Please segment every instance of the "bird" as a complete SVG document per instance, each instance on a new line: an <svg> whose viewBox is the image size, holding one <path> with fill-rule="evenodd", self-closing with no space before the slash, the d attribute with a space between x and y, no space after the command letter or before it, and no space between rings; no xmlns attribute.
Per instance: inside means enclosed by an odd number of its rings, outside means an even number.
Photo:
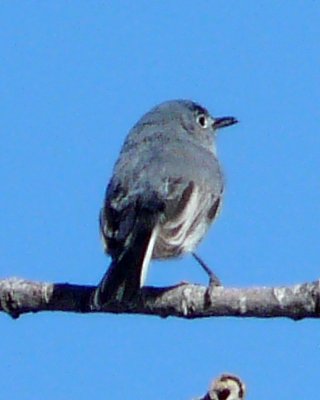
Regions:
<svg viewBox="0 0 320 400"><path fill-rule="evenodd" d="M94 292L93 303L97 308L112 302L131 302L144 284L151 259L168 259L182 256L188 253L194 254L195 249L219 213L223 197L224 181L216 149L216 134L219 129L236 124L238 120L234 117L212 117L206 108L191 100L178 99L164 102L154 107L142 117L133 127L126 138L114 167L112 176L107 187L99 219L101 236L105 251L111 258L110 266Z"/></svg>
<svg viewBox="0 0 320 400"><path fill-rule="evenodd" d="M237 376L229 374L223 374L212 382L209 392L203 398L198 400L244 400L246 393L246 388L244 383Z"/></svg>

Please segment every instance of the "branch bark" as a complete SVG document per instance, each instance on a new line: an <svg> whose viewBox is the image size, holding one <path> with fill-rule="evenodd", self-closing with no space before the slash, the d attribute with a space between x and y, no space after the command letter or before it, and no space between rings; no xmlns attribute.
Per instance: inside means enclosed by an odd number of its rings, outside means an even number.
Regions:
<svg viewBox="0 0 320 400"><path fill-rule="evenodd" d="M161 288L143 287L134 302L129 304L117 303L109 304L98 310L91 307L91 298L96 286L86 286L63 283L50 283L30 281L17 278L0 279L0 311L4 311L14 318L16 318L25 313L45 311L58 311L84 313L100 312L154 315L162 317L172 316L189 319L209 317L228 316L268 318L285 317L295 320L320 317L320 281L295 285L290 287L228 288L222 287L215 287L210 291L204 286L189 284L182 284L172 287Z"/></svg>

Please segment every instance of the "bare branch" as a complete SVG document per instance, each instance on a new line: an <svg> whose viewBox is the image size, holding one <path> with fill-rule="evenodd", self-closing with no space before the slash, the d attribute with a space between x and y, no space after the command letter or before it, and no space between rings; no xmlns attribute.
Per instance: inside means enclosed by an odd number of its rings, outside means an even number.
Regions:
<svg viewBox="0 0 320 400"><path fill-rule="evenodd" d="M55 284L29 281L16 278L0 279L0 309L15 318L24 313L46 311L58 311L83 313L96 312L125 313L155 315L163 317L174 316L188 319L219 316L233 316L267 318L276 317L287 317L295 320L320 317L320 281L296 285L289 287L278 287L234 288L214 287L210 291L205 287L199 285L185 284L164 288L144 287L134 301L130 304L118 303L112 303L98 310L91 307L91 297L95 289L95 286L85 286L62 283Z"/></svg>

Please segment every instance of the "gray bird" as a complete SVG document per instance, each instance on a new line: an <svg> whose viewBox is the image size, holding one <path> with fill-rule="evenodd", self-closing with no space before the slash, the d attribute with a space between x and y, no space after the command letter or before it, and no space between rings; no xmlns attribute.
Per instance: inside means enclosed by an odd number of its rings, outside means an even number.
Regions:
<svg viewBox="0 0 320 400"><path fill-rule="evenodd" d="M185 100L175 100L162 103L144 115L128 134L114 168L113 174L106 191L104 205L100 214L100 229L106 252L111 256L112 260L108 270L94 293L94 305L98 307L111 301L130 301L144 284L149 264L151 259L166 259L180 256L194 251L218 213L222 201L223 189L223 177L216 153L215 136L217 129L235 124L237 120L233 117L213 118L206 109L193 101Z"/></svg>

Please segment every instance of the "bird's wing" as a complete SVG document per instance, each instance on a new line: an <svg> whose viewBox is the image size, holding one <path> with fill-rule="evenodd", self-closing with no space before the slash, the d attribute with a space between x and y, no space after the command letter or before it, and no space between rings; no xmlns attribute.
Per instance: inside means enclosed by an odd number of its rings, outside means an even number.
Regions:
<svg viewBox="0 0 320 400"><path fill-rule="evenodd" d="M199 185L193 181L175 180L170 183L168 193L168 198L166 205L165 220L163 218L154 253L154 258L166 258L176 256L193 251L206 232L212 220L216 217L221 200L221 193L217 193L208 187Z"/></svg>
<svg viewBox="0 0 320 400"><path fill-rule="evenodd" d="M143 193L143 196L133 195L128 199L124 196L123 191L119 190L112 195L108 195L105 205L100 214L100 227L106 250L112 257L112 261L107 272L103 278L96 291L94 301L96 305L107 303L111 300L115 299L119 301L129 301L137 292L143 284L152 254L157 235L159 219L163 210L163 204L151 193Z"/></svg>

